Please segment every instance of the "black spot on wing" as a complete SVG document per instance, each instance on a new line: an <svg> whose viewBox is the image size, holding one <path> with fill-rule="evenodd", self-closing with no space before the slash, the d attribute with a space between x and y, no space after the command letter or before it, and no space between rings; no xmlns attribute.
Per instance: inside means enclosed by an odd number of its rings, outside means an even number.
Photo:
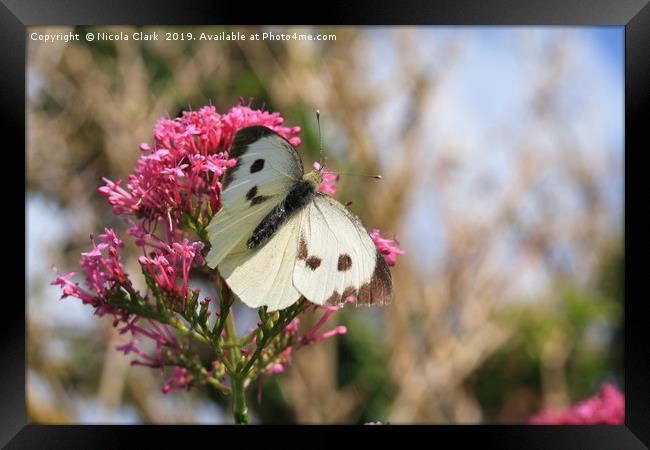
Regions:
<svg viewBox="0 0 650 450"><path fill-rule="evenodd" d="M238 170L240 166L240 157L245 154L248 150L249 145L266 136L277 134L272 130L263 126L249 126L251 127L240 128L235 135L228 151L229 158L234 158L238 160L235 166L227 169L222 182L222 189L225 190L233 180L235 174Z"/></svg>
<svg viewBox="0 0 650 450"><path fill-rule="evenodd" d="M264 168L265 160L263 159L258 159L253 162L253 163L250 168L250 173L255 173L260 171Z"/></svg>
<svg viewBox="0 0 650 450"><path fill-rule="evenodd" d="M251 204L252 205L257 205L262 203L270 198L269 196L265 196L261 195L253 198L252 197Z"/></svg>
<svg viewBox="0 0 650 450"><path fill-rule="evenodd" d="M297 254L297 258L300 260L304 260L307 258L308 254L308 248L306 244L305 240L303 236L301 236L299 243L298 253Z"/></svg>
<svg viewBox="0 0 650 450"><path fill-rule="evenodd" d="M345 288L342 294L339 294L336 289L329 298L325 302L326 305L339 305L345 302L349 296L357 296L357 289L351 286Z"/></svg>
<svg viewBox="0 0 650 450"><path fill-rule="evenodd" d="M316 256L310 256L306 261L306 265L313 271L315 271L321 264L321 259Z"/></svg>
<svg viewBox="0 0 650 450"><path fill-rule="evenodd" d="M330 305L338 305L342 300L342 296L337 292L339 291L334 290L331 296L326 300L325 304Z"/></svg>
<svg viewBox="0 0 650 450"><path fill-rule="evenodd" d="M246 199L250 201L251 200L257 195L257 187L255 184L246 194Z"/></svg>
<svg viewBox="0 0 650 450"><path fill-rule="evenodd" d="M351 257L347 254L341 254L338 259L337 268L338 272L343 272L348 270L352 267L352 262Z"/></svg>

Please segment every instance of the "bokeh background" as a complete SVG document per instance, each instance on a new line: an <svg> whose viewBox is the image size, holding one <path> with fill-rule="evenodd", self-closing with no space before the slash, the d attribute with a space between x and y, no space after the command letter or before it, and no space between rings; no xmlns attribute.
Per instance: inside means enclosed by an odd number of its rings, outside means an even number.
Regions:
<svg viewBox="0 0 650 450"><path fill-rule="evenodd" d="M79 253L90 248L89 235L111 225L123 233L126 226L97 192L101 177L126 178L139 156L138 144L150 140L156 119L212 103L222 113L243 98L282 114L289 126L301 125L303 142L299 149L306 166L318 158L318 135L314 111L320 109L324 145L332 171L383 174L383 180L341 176L337 198L350 201L367 226L397 237L406 253L393 269L395 296L391 306L374 309L347 308L337 319L348 327L348 334L301 350L286 373L264 379L261 404L252 388L250 402L253 423L522 423L539 409L566 406L595 393L605 381L623 387L623 28L430 27L362 28L76 28L32 28L29 32L168 31L201 33L274 31L335 34L335 41L112 41L43 43L28 40L27 269L28 282L27 401L30 421L44 423L229 423L228 401L206 388L161 394L163 379L155 370L129 366L130 358L114 350L124 339L76 299L59 300L60 290L48 284L54 277L53 264L62 272L78 269ZM125 263L133 275L139 273L135 255Z"/></svg>

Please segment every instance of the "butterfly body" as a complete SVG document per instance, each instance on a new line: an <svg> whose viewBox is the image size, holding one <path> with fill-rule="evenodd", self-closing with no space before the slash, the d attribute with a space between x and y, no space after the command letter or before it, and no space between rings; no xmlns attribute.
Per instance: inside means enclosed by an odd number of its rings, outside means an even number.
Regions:
<svg viewBox="0 0 650 450"><path fill-rule="evenodd" d="M270 211L255 229L252 236L247 242L248 248L254 248L269 239L272 235L286 220L303 207L311 200L317 189L317 185L304 179L294 185L283 201Z"/></svg>
<svg viewBox="0 0 650 450"><path fill-rule="evenodd" d="M237 164L226 173L222 187L222 208L212 219L207 229L211 247L206 259L211 268L216 266L230 288L243 302L252 307L267 306L269 311L286 308L303 296L308 300L319 305L343 303L349 296L355 296L358 304L388 303L392 294L392 282L386 263L360 221L340 203L317 190L322 180L322 171L316 170L304 174L301 160L296 151L285 139L266 127L253 126L238 130L228 154L237 159Z"/></svg>

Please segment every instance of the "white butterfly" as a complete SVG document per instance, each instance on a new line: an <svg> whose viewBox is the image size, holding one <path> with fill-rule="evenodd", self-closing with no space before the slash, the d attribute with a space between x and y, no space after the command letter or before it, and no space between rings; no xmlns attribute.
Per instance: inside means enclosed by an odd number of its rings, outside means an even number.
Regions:
<svg viewBox="0 0 650 450"><path fill-rule="evenodd" d="M228 170L223 181L222 207L212 219L207 228L211 248L206 259L211 268L217 267L231 290L248 306L256 308L266 305L270 311L286 308L303 296L315 304L339 304L352 294L360 304L389 304L392 294L392 283L389 269L377 247L356 216L333 198L318 192L322 177L322 169L305 174L300 157L288 141L270 129L262 126L251 126L239 130L236 134L229 152L230 157L236 158L238 164Z"/></svg>

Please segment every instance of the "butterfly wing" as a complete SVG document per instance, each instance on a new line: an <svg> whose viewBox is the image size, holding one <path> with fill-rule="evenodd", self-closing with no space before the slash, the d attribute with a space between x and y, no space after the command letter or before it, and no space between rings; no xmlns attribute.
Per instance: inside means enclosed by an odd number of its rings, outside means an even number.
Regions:
<svg viewBox="0 0 650 450"><path fill-rule="evenodd" d="M389 303L392 295L392 284L390 272L387 265L370 236L358 219L341 204L332 198L322 194L316 194L313 199L302 211L295 266L293 272L293 283L296 289L310 301L319 304L339 304L351 295L355 296L358 303L370 305Z"/></svg>
<svg viewBox="0 0 650 450"><path fill-rule="evenodd" d="M280 202L284 199L296 182L300 181L304 173L300 158L289 142L270 129L262 126L251 126L239 130L234 137L229 153L230 157L236 158L237 162L235 166L227 170L222 187L222 207L212 219L207 228L211 248L206 258L208 265L214 268L243 241L248 240L264 217Z"/></svg>
<svg viewBox="0 0 650 450"><path fill-rule="evenodd" d="M219 266L219 271L232 291L248 306L255 309L267 304L268 312L288 307L299 299L301 294L294 288L292 280L296 257L298 243L296 238L300 229L301 214L295 214L263 245L252 250L247 248L245 241L241 242L234 250L223 259Z"/></svg>

